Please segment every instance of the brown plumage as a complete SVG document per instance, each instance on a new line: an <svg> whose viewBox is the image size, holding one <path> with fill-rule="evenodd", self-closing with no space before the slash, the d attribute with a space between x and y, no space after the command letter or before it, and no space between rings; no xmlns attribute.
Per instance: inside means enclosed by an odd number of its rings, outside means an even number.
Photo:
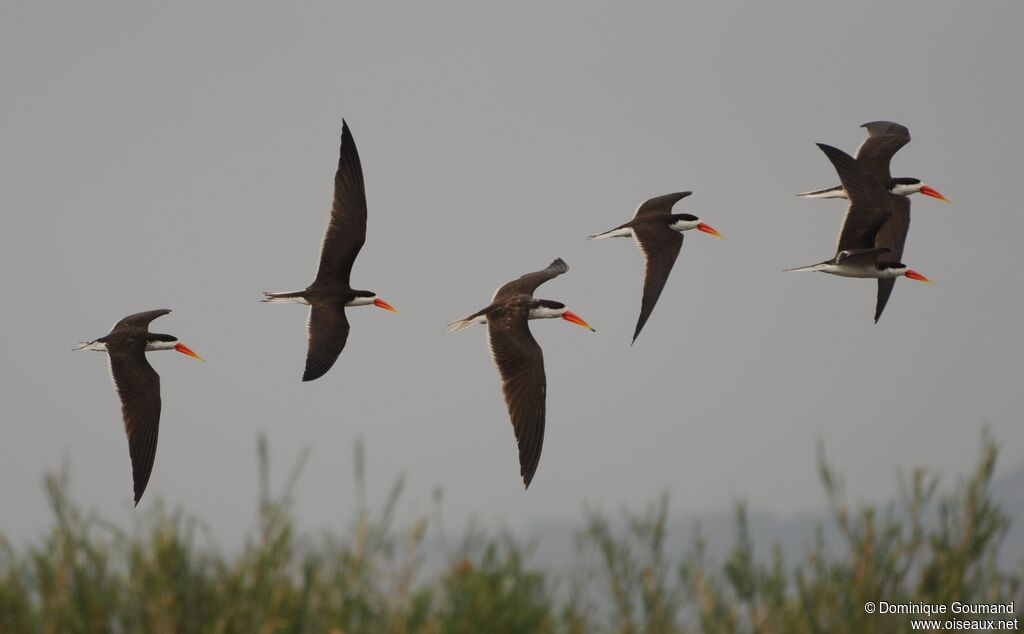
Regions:
<svg viewBox="0 0 1024 634"><path fill-rule="evenodd" d="M346 306L372 304L394 311L390 305L376 297L374 292L353 289L350 284L351 271L356 258L365 242L367 223L367 207L362 169L357 149L347 123L343 121L339 160L334 182L334 194L330 220L322 242L318 270L314 281L305 290L285 293L266 293L263 301L272 302L296 301L311 305L307 322L307 357L302 381L311 381L321 377L329 371L346 345L350 328L345 311Z"/></svg>
<svg viewBox="0 0 1024 634"><path fill-rule="evenodd" d="M156 453L161 409L160 377L148 362L145 352L149 350L175 349L190 356L201 358L183 344L177 342L177 337L149 332L148 328L151 321L172 311L166 308L132 314L117 322L107 335L77 348L107 352L112 377L122 405L122 416L128 440L133 475L134 499L136 506L145 490L151 475Z"/></svg>
<svg viewBox="0 0 1024 634"><path fill-rule="evenodd" d="M645 274L641 308L632 341L636 340L654 309L680 252L684 240L683 231L695 228L718 237L722 235L692 214L671 214L672 207L680 200L692 194L689 190L651 198L640 205L631 220L613 229L588 237L594 239L609 237L633 237L645 257Z"/></svg>
<svg viewBox="0 0 1024 634"><path fill-rule="evenodd" d="M886 183L891 179L890 162L895 153L912 140L908 128L900 124L887 121L868 122L860 126L867 130L868 136L857 150L856 159L868 174Z"/></svg>
<svg viewBox="0 0 1024 634"><path fill-rule="evenodd" d="M589 325L559 302L534 299L533 294L541 284L568 271L568 266L560 259L556 259L545 269L524 275L502 286L495 292L490 305L464 319L452 324L452 330L459 330L485 320L488 330L488 341L493 360L500 373L507 408L517 441L521 476L526 487L530 485L538 466L543 444L546 414L546 379L542 349L534 338L528 325L528 319L559 317L592 330Z"/></svg>
<svg viewBox="0 0 1024 634"><path fill-rule="evenodd" d="M836 249L837 253L850 250L876 248L887 249L876 258L879 263L900 263L910 223L910 201L908 197L891 194L881 180L869 174L858 161L841 150L824 144L818 144L834 166L849 197L850 202L840 233ZM893 278L878 279L875 321L877 323L891 295L895 282Z"/></svg>

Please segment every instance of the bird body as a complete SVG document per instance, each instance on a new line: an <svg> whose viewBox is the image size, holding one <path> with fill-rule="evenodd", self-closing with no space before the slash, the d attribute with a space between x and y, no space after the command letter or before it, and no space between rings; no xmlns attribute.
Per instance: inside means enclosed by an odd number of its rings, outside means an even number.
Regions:
<svg viewBox="0 0 1024 634"><path fill-rule="evenodd" d="M892 178L890 171L890 162L895 153L911 140L908 128L900 124L887 121L875 121L861 125L867 130L868 135L856 152L856 160L866 172L878 181L889 193L899 196L908 196L919 192L925 195L949 202L946 197L917 178L902 177ZM797 197L826 199L835 198L850 199L846 190L842 184L830 188L800 193Z"/></svg>
<svg viewBox="0 0 1024 634"><path fill-rule="evenodd" d="M896 277L904 275L912 279L929 280L900 264L910 223L910 201L908 197L892 194L887 188L884 181L869 173L861 161L832 146L819 143L818 147L824 152L836 170L850 201L837 241L836 254L832 259L815 265L791 270L816 270L849 277L871 277L879 279L874 321L878 321L893 291ZM899 267L905 270L898 274Z"/></svg>
<svg viewBox="0 0 1024 634"><path fill-rule="evenodd" d="M908 268L905 264L881 261L881 256L888 254L889 249L881 248L842 251L831 259L817 264L808 266L786 269L787 272L804 272L809 271L822 272L843 277L876 279L883 280L893 279L903 276L916 280L930 283L929 279L919 273Z"/></svg>
<svg viewBox="0 0 1024 634"><path fill-rule="evenodd" d="M589 236L589 240L617 237L632 237L645 257L645 277L641 309L633 337L634 342L654 309L683 244L683 232L695 229L722 238L719 232L693 214L672 214L671 210L675 203L693 193L686 191L651 198L639 205L631 220L613 229Z"/></svg>
<svg viewBox="0 0 1024 634"><path fill-rule="evenodd" d="M357 149L347 123L343 121L342 135L331 216L321 247L319 267L314 282L304 290L279 293L265 292L263 301L270 303L297 303L311 306L307 324L308 343L306 363L302 381L311 381L321 377L332 367L346 345L350 327L345 311L347 307L373 305L397 313L394 308L371 291L356 290L350 287L350 275L355 260L365 241L367 216L367 208L362 170Z"/></svg>
<svg viewBox="0 0 1024 634"><path fill-rule="evenodd" d="M151 321L172 311L168 309L157 309L131 315L117 322L106 336L79 346L76 350L89 350L107 353L112 377L122 405L122 416L128 440L133 473L134 503L138 505L150 478L155 458L161 409L160 378L145 356L147 351L175 350L198 359L202 358L172 335L150 333L148 329Z"/></svg>
<svg viewBox="0 0 1024 634"><path fill-rule="evenodd" d="M489 349L501 377L506 404L519 448L520 473L525 486L529 487L539 463L546 421L546 379L542 350L530 331L528 320L560 318L594 331L587 322L559 302L534 298L533 295L539 285L568 271L568 267L563 260L557 259L544 269L524 275L504 285L497 290L488 306L465 318L452 323L449 332L456 332L477 324L486 324Z"/></svg>

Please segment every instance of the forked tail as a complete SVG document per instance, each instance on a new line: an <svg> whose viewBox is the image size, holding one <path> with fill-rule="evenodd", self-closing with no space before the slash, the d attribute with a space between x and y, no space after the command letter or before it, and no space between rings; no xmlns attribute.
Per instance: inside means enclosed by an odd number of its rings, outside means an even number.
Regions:
<svg viewBox="0 0 1024 634"><path fill-rule="evenodd" d="M617 237L632 237L633 233L631 228L626 227L618 227L607 231L596 234L590 235L586 238L590 240Z"/></svg>
<svg viewBox="0 0 1024 634"><path fill-rule="evenodd" d="M292 292L284 292L278 293L268 292L264 292L264 298L260 301L268 303L291 303L308 304L308 301L303 297L304 291L294 291Z"/></svg>
<svg viewBox="0 0 1024 634"><path fill-rule="evenodd" d="M448 324L449 327L448 334L459 331L464 330L476 324L487 324L486 309L465 318Z"/></svg>
<svg viewBox="0 0 1024 634"><path fill-rule="evenodd" d="M826 263L818 263L818 264L800 267L785 269L782 271L787 272L819 271L824 269Z"/></svg>
<svg viewBox="0 0 1024 634"><path fill-rule="evenodd" d="M820 198L824 199L829 198L843 198L844 191L841 186L836 186L830 188L799 193L795 196L806 198Z"/></svg>

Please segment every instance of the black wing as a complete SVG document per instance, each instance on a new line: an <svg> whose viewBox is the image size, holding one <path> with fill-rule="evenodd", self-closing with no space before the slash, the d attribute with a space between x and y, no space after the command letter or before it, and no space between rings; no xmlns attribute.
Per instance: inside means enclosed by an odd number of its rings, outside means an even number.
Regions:
<svg viewBox="0 0 1024 634"><path fill-rule="evenodd" d="M568 265L559 257L546 268L536 272L525 274L516 280L506 283L496 291L492 299L492 303L496 303L506 298L521 294L531 296L540 285L568 271Z"/></svg>
<svg viewBox="0 0 1024 634"><path fill-rule="evenodd" d="M344 300L332 299L325 301L317 299L312 302L307 323L308 348L303 381L311 381L321 377L330 370L345 346L350 328L345 312Z"/></svg>
<svg viewBox="0 0 1024 634"><path fill-rule="evenodd" d="M680 251L683 241L682 233L672 230L662 223L633 226L634 234L646 259L644 286L641 309L633 338L634 342L654 309Z"/></svg>
<svg viewBox="0 0 1024 634"><path fill-rule="evenodd" d="M867 128L868 136L857 151L856 158L858 162L868 173L886 183L891 178L890 169L890 162L895 153L911 140L908 128L900 124L887 121L877 121L864 124L860 127Z"/></svg>
<svg viewBox="0 0 1024 634"><path fill-rule="evenodd" d="M134 488L134 500L137 505L145 490L151 475L156 452L161 404L159 376L146 359L144 339L108 343L108 352L111 373L122 404L122 415L127 436L132 467Z"/></svg>
<svg viewBox="0 0 1024 634"><path fill-rule="evenodd" d="M910 201L908 197L890 195L893 212L889 219L878 232L875 239L876 246L889 250L878 257L877 262L882 263L902 263L902 256L910 222ZM896 283L896 278L879 278L875 317L876 324L888 301Z"/></svg>
<svg viewBox="0 0 1024 634"><path fill-rule="evenodd" d="M893 197L882 184L865 172L855 159L839 149L823 144L818 144L835 168L849 197L849 206L841 229L836 252L874 247L875 234L888 219L891 213L888 199Z"/></svg>
<svg viewBox="0 0 1024 634"><path fill-rule="evenodd" d="M501 376L506 403L518 445L521 474L526 488L530 484L538 466L543 443L545 423L546 381L542 351L528 327L528 306L524 305L498 308L488 314L488 339L493 359Z"/></svg>
<svg viewBox="0 0 1024 634"><path fill-rule="evenodd" d="M109 334L124 332L140 331L143 332L147 331L151 321L163 315L170 313L171 309L155 309L130 315L118 321L111 330Z"/></svg>
<svg viewBox="0 0 1024 634"><path fill-rule="evenodd" d="M633 217L635 218L660 215L669 215L675 203L684 198L692 194L691 190L663 195L649 199L641 204L637 209Z"/></svg>
<svg viewBox="0 0 1024 634"><path fill-rule="evenodd" d="M330 220L322 243L319 266L314 285L337 284L349 284L351 269L366 237L367 209L362 169L355 143L347 124L343 120L343 127L338 167L335 177L335 190Z"/></svg>

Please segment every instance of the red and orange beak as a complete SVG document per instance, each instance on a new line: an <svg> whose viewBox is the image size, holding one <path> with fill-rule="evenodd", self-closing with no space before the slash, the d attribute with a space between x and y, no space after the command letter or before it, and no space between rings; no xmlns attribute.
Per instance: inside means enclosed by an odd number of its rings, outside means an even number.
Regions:
<svg viewBox="0 0 1024 634"><path fill-rule="evenodd" d="M952 202L938 191L926 185L923 185L920 190L920 193L924 195L939 199L948 203Z"/></svg>
<svg viewBox="0 0 1024 634"><path fill-rule="evenodd" d="M700 223L696 228L700 231L707 233L724 240L725 236L709 225L705 223Z"/></svg>
<svg viewBox="0 0 1024 634"><path fill-rule="evenodd" d="M597 332L586 321L576 314L568 310L562 314L562 319L588 329L593 332Z"/></svg>
<svg viewBox="0 0 1024 634"><path fill-rule="evenodd" d="M391 305L385 301L379 298L374 301L374 305L380 308L396 313L400 312Z"/></svg>
<svg viewBox="0 0 1024 634"><path fill-rule="evenodd" d="M932 284L935 283L925 276L920 273L913 270L908 269L904 275L910 279L927 283Z"/></svg>
<svg viewBox="0 0 1024 634"><path fill-rule="evenodd" d="M204 359L187 346L180 342L176 344L175 349L179 352L184 354L195 358L201 361L205 362L205 359Z"/></svg>

